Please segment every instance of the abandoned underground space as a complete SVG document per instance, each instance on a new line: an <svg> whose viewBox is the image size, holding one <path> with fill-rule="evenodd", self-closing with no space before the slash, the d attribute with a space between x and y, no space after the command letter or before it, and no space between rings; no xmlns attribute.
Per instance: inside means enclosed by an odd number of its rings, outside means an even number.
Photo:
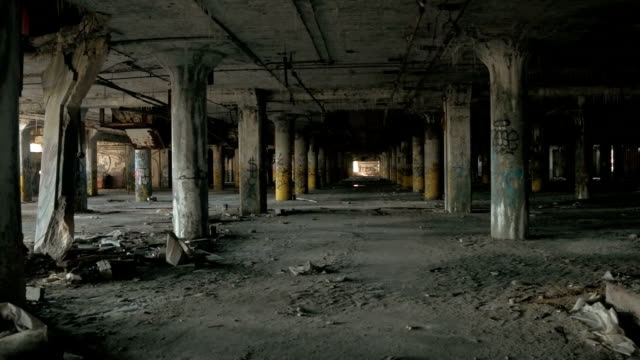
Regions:
<svg viewBox="0 0 640 360"><path fill-rule="evenodd" d="M631 0L0 0L0 199L7 202L0 208L0 359L204 359L237 360L278 359L557 359L640 359L640 52L640 2Z"/></svg>

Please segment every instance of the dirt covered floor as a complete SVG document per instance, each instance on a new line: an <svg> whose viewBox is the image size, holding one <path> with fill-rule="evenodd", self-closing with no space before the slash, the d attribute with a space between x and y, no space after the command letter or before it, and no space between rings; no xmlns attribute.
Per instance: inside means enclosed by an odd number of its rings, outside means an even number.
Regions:
<svg viewBox="0 0 640 360"><path fill-rule="evenodd" d="M279 203L269 200L270 215L243 218L236 216L239 200L237 192L210 193L210 215L222 237L215 242L216 253L224 258L218 265L172 267L163 263L144 262L137 265L129 280L68 282L60 269L31 270L30 283L46 288L45 301L28 306L33 313L62 334L67 351L92 359L583 359L621 359L627 357L586 342L587 326L570 317L569 311L578 297L602 292L602 278L606 271L626 279L626 285L634 287L639 256L640 193L596 195L592 201L576 203L570 194L545 193L531 198L531 241L521 242L489 240L489 192L474 192L474 213L465 216L444 214L441 201L424 202L421 196L384 183L359 179L332 188L316 191L297 201ZM171 229L171 193L160 192L157 202L135 203L131 194L113 193L89 199L94 213L76 215L77 236L104 234L120 229L128 237L163 242L163 231ZM27 240L33 235L36 204L24 204L24 227ZM294 276L288 268L309 262L321 267L316 274ZM276 216L272 209L287 209L283 215Z"/></svg>

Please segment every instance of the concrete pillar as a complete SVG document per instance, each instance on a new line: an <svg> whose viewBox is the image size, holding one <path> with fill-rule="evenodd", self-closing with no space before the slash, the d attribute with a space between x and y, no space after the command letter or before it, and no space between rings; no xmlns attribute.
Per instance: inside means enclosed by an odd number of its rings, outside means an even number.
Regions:
<svg viewBox="0 0 640 360"><path fill-rule="evenodd" d="M218 191L223 191L224 187L224 168L223 157L222 146L218 144L211 146L212 152L213 184L213 190Z"/></svg>
<svg viewBox="0 0 640 360"><path fill-rule="evenodd" d="M396 183L397 181L397 159L396 150L394 146L391 146L389 152L388 151L389 157L389 179L392 183Z"/></svg>
<svg viewBox="0 0 640 360"><path fill-rule="evenodd" d="M98 134L96 130L90 129L86 131L86 145L85 149L86 167L87 189L87 196L98 196L98 186L97 157L98 153L97 146L97 138Z"/></svg>
<svg viewBox="0 0 640 360"><path fill-rule="evenodd" d="M234 149L234 155L233 159L234 169L234 183L235 187L239 189L240 185L240 176L239 155L239 149Z"/></svg>
<svg viewBox="0 0 640 360"><path fill-rule="evenodd" d="M159 166L160 168L160 189L167 189L171 188L171 167L170 160L171 158L169 149L161 149L160 152L160 162Z"/></svg>
<svg viewBox="0 0 640 360"><path fill-rule="evenodd" d="M308 185L307 183L308 179L307 168L308 166L307 141L303 133L297 131L295 135L294 152L294 166L295 164L294 172L295 194L299 195L308 193Z"/></svg>
<svg viewBox="0 0 640 360"><path fill-rule="evenodd" d="M445 112L445 150L446 154L445 203L445 210L451 213L470 213L472 200L471 193L471 175L470 171L471 161L470 156L471 152L470 135L471 137L470 116L471 86L467 85L451 85L446 89Z"/></svg>
<svg viewBox="0 0 640 360"><path fill-rule="evenodd" d="M74 207L76 192L76 172L78 149L78 137L81 118L81 103L96 79L108 52L108 42L106 38L87 36L81 40L59 47L43 74L42 79L45 109L44 134L44 147L42 155L41 177L39 195L34 252L47 254L55 260L61 260L71 246L74 238ZM84 27L86 34L102 31L87 21Z"/></svg>
<svg viewBox="0 0 640 360"><path fill-rule="evenodd" d="M537 121L532 125L531 138L530 170L531 182L531 191L536 193L542 191L546 177L544 175L547 170L545 166L545 146L543 140L543 127L541 121Z"/></svg>
<svg viewBox="0 0 640 360"><path fill-rule="evenodd" d="M318 160L316 138L312 137L309 142L309 146L307 155L308 157L308 190L315 190L319 187L317 186L318 176Z"/></svg>
<svg viewBox="0 0 640 360"><path fill-rule="evenodd" d="M526 177L527 171L525 131L526 127L523 110L524 99L526 92L523 81L526 63L526 53L519 45L507 40L494 40L478 44L478 56L490 71L491 127L491 236L495 239L521 240L526 238L528 231L528 193Z"/></svg>
<svg viewBox="0 0 640 360"><path fill-rule="evenodd" d="M75 212L88 212L88 197L86 166L86 156L85 152L86 146L86 135L85 118L87 109L81 109L81 117L78 123L77 134L77 144L75 174L75 190L76 190L74 202Z"/></svg>
<svg viewBox="0 0 640 360"><path fill-rule="evenodd" d="M331 184L333 180L334 168L334 158L332 152L327 152L326 155L326 163L325 182L325 186L328 186L327 187Z"/></svg>
<svg viewBox="0 0 640 360"><path fill-rule="evenodd" d="M31 202L33 199L33 189L32 176L33 178L31 159L30 145L33 139L32 132L35 127L35 123L28 123L27 126L20 130L20 134L19 138L20 144L19 150L20 154L20 193L22 202Z"/></svg>
<svg viewBox="0 0 640 360"><path fill-rule="evenodd" d="M409 189L413 189L413 179L412 172L413 174L412 159L412 146L410 140L406 140L401 142L401 157L404 166L403 168L402 183L402 187Z"/></svg>
<svg viewBox="0 0 640 360"><path fill-rule="evenodd" d="M21 2L17 0L8 0L3 2L0 13L0 81L0 125L2 129L0 135L0 180L0 197L3 202L0 213L0 302L8 302L23 305L25 298L24 257L26 250L22 242L23 238L22 232L19 179L19 107L18 103L21 80L20 20Z"/></svg>
<svg viewBox="0 0 640 360"><path fill-rule="evenodd" d="M585 98L581 96L578 100L578 110L574 118L575 126L575 160L574 164L575 168L575 195L577 200L586 200L590 198L590 193L589 188L590 178L588 160L589 159L586 139L585 138L585 125L583 109Z"/></svg>
<svg viewBox="0 0 640 360"><path fill-rule="evenodd" d="M246 98L244 104L241 104L241 112L239 120L240 178L240 210L243 215L264 213L267 209L267 195L266 191L267 187L266 183L268 167L266 161L266 147L264 143L264 123L266 115L266 104L260 94L254 90L251 95Z"/></svg>
<svg viewBox="0 0 640 360"><path fill-rule="evenodd" d="M152 195L151 156L151 149L136 149L134 154L135 158L135 202L144 202Z"/></svg>
<svg viewBox="0 0 640 360"><path fill-rule="evenodd" d="M284 201L291 200L293 194L291 168L291 120L286 117L281 117L274 120L275 130L275 162L276 174L275 179L276 201Z"/></svg>
<svg viewBox="0 0 640 360"><path fill-rule="evenodd" d="M324 147L320 146L318 147L317 156L318 160L317 175L317 188L322 188L326 186L325 180L326 168L326 156Z"/></svg>
<svg viewBox="0 0 640 360"><path fill-rule="evenodd" d="M425 138L424 149L425 171L425 200L436 200L442 197L441 173L442 165L441 161L442 155L442 147L440 138L442 130L440 124L439 117L431 116L425 121Z"/></svg>
<svg viewBox="0 0 640 360"><path fill-rule="evenodd" d="M221 56L211 51L186 47L181 49L163 51L157 54L158 60L169 73L171 82L171 123L173 220L174 234L181 239L195 239L208 237L208 175L207 146L207 107L206 102L207 76L215 64L221 60Z"/></svg>
<svg viewBox="0 0 640 360"><path fill-rule="evenodd" d="M412 168L413 190L414 192L423 193L425 185L424 168L425 161L424 160L424 141L422 136L413 136L412 141L412 162L413 170Z"/></svg>

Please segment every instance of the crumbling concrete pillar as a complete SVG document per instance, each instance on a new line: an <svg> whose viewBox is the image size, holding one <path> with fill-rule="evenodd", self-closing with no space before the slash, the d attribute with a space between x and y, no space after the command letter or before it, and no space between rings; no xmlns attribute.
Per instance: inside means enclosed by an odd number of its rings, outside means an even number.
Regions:
<svg viewBox="0 0 640 360"><path fill-rule="evenodd" d="M304 134L299 131L295 133L294 154L294 166L295 164L294 172L295 190L295 194L299 195L308 193L308 172L307 168L308 166L307 141Z"/></svg>
<svg viewBox="0 0 640 360"><path fill-rule="evenodd" d="M283 201L292 200L293 193L292 188L291 159L291 119L283 115L282 117L274 119L275 131L275 162L276 174L275 179L276 197L276 201Z"/></svg>
<svg viewBox="0 0 640 360"><path fill-rule="evenodd" d="M264 141L264 123L266 116L266 104L263 97L256 89L245 99L245 103L241 105L241 112L239 121L240 177L240 210L243 215L264 213L267 209L267 186L266 181L269 168L266 163L266 147Z"/></svg>
<svg viewBox="0 0 640 360"><path fill-rule="evenodd" d="M97 157L98 153L97 146L97 138L98 134L96 130L92 129L88 129L85 134L86 138L86 146L85 150L86 166L87 190L87 196L98 196L98 186Z"/></svg>
<svg viewBox="0 0 640 360"><path fill-rule="evenodd" d="M213 190L218 191L223 191L224 187L224 168L223 157L222 146L218 144L211 146L212 152L213 184Z"/></svg>
<svg viewBox="0 0 640 360"><path fill-rule="evenodd" d="M20 145L19 149L20 155L20 193L22 202L29 202L33 201L33 184L32 180L33 172L31 161L31 156L30 145L33 139L32 131L33 131L35 124L29 122L24 128L20 130L20 138L19 136Z"/></svg>
<svg viewBox="0 0 640 360"><path fill-rule="evenodd" d="M471 85L451 85L446 89L445 106L445 150L446 154L445 205L445 210L451 213L470 213L472 200L471 193L471 175L470 171L471 161L471 134L470 117Z"/></svg>
<svg viewBox="0 0 640 360"><path fill-rule="evenodd" d="M541 192L544 186L546 176L544 171L548 171L545 165L545 147L543 139L543 127L541 121L537 121L532 125L531 138L530 168L531 180L531 191L536 193Z"/></svg>
<svg viewBox="0 0 640 360"><path fill-rule="evenodd" d="M95 38L89 35L97 30L95 18L85 18L78 27L81 39L89 39L59 45L42 77L45 107L44 140L34 251L38 253L45 253L59 261L71 246L74 238L74 203L76 184L76 172L78 148L78 137L81 118L81 103L93 84L97 75L108 52L108 39L101 37ZM62 46L74 47L63 50Z"/></svg>
<svg viewBox="0 0 640 360"><path fill-rule="evenodd" d="M423 193L425 185L424 168L425 161L424 160L424 141L422 136L413 136L412 141L412 162L413 170L412 168L413 188L413 192Z"/></svg>
<svg viewBox="0 0 640 360"><path fill-rule="evenodd" d="M0 180L0 198L4 201L0 211L0 302L9 302L22 305L25 299L24 258L26 250L22 242L23 238L22 231L19 183L19 119L18 102L21 85L20 15L20 0L6 0L0 6L0 62L0 110L0 127L2 131L0 138Z"/></svg>
<svg viewBox="0 0 640 360"><path fill-rule="evenodd" d="M492 40L478 45L477 51L479 57L489 70L490 78L491 126L491 236L495 239L521 240L526 238L528 231L528 207L527 168L525 132L526 128L523 110L524 99L526 92L523 81L526 63L526 53L520 45L508 40Z"/></svg>
<svg viewBox="0 0 640 360"><path fill-rule="evenodd" d="M135 149L135 202L142 202L147 201L148 198L152 196L152 184L151 169L152 165L151 158L151 149Z"/></svg>
<svg viewBox="0 0 640 360"><path fill-rule="evenodd" d="M317 190L317 175L318 165L317 146L315 137L311 137L309 142L309 146L307 155L308 159L308 190Z"/></svg>
<svg viewBox="0 0 640 360"><path fill-rule="evenodd" d="M174 234L181 239L193 239L208 237L208 173L207 150L207 107L206 103L207 77L211 69L222 59L221 55L207 49L186 47L182 49L168 50L158 53L158 60L169 73L171 82L171 131L172 165L173 215Z"/></svg>
<svg viewBox="0 0 640 360"><path fill-rule="evenodd" d="M431 115L426 118L425 125L424 160L425 160L425 200L436 200L442 198L441 173L442 166L441 159L442 155L441 134L442 131L440 123L440 116Z"/></svg>
<svg viewBox="0 0 640 360"><path fill-rule="evenodd" d="M578 97L578 110L574 118L575 128L575 160L574 164L575 168L575 195L577 200L586 200L590 198L590 193L589 188L590 178L588 162L589 156L585 133L585 123L583 110L585 99L584 97Z"/></svg>
<svg viewBox="0 0 640 360"><path fill-rule="evenodd" d="M318 181L317 186L318 188L322 188L326 186L326 180L325 182L326 172L326 157L325 150L323 146L319 146L318 149L318 160L317 181Z"/></svg>

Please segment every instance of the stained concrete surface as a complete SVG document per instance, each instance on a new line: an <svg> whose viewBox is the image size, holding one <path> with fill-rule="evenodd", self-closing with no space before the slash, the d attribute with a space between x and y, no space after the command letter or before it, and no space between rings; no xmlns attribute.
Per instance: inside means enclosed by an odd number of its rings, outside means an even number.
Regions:
<svg viewBox="0 0 640 360"><path fill-rule="evenodd" d="M351 183L301 196L319 202L299 201L275 203L269 197L269 208L294 209L288 215L250 217L237 220L224 216L218 230L230 232L218 242L219 255L225 257L224 264L211 268L155 266L139 267L133 280L83 284L52 283L47 286L46 303L32 306L32 311L49 324L70 336L69 348L90 358L121 359L382 359L388 356L404 359L614 359L623 357L604 348L588 346L583 340L584 326L567 315L578 295L596 291L606 270L637 276L636 264L640 250L640 241L629 235L638 233L640 207L631 207L640 197L638 193L597 195L590 202L574 203L572 194L544 193L532 197L531 242L489 240L489 192L474 192L474 212L466 215L444 214L441 201L422 201L422 196L386 184L356 180L358 188ZM101 233L117 229L154 232L170 229L171 196L169 192L157 192L158 202L136 204L132 194L114 192L89 200L96 213L76 215L76 232ZM232 215L240 204L236 191L209 193L210 216L217 218L226 203ZM295 277L287 270L289 266L304 264L308 260L331 269L332 273ZM24 204L24 228L28 238L34 227L35 204ZM29 281L41 283L42 275Z"/></svg>

